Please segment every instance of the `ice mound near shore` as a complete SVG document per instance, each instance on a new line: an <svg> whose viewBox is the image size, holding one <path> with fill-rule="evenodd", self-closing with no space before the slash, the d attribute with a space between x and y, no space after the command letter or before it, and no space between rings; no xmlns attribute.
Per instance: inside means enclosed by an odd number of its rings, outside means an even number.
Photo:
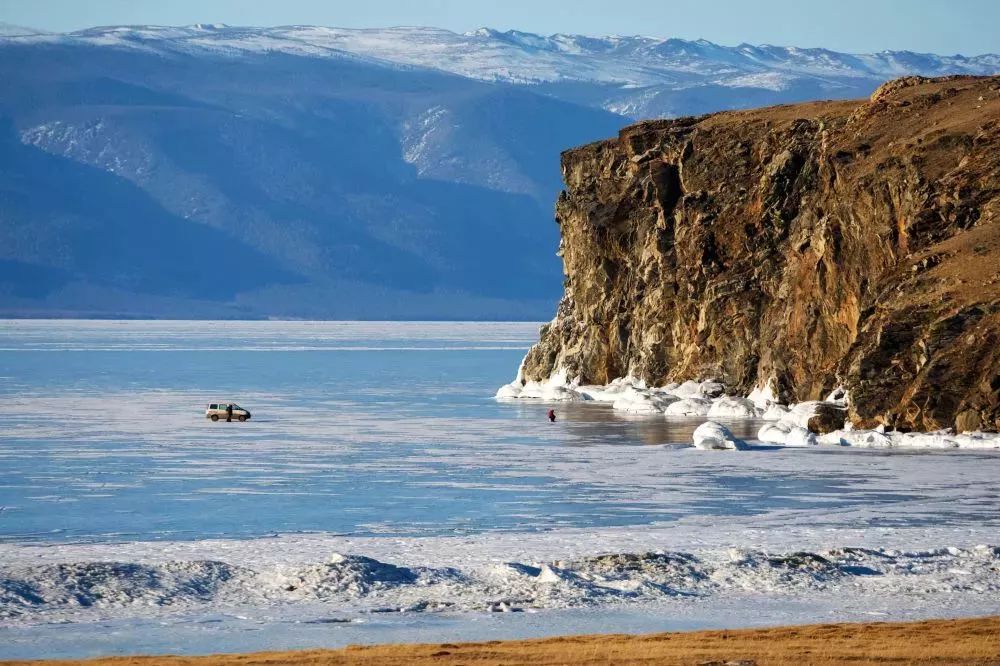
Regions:
<svg viewBox="0 0 1000 666"><path fill-rule="evenodd" d="M1000 449L1000 434L979 432L954 433L950 430L920 433L885 432L881 430L840 430L816 437L820 443L865 448L945 449Z"/></svg>
<svg viewBox="0 0 1000 666"><path fill-rule="evenodd" d="M519 375L514 381L501 387L494 396L498 400L534 399L551 402L588 401L611 403L614 409L629 413L645 414L705 415L714 410L715 416L723 418L761 417L767 411L748 399L724 394L724 385L713 380L699 382L691 381L654 388L648 387L643 381L629 377L619 378L604 386L580 385L569 379L567 371L561 370L545 381L523 381ZM670 407L676 403L682 403L671 412Z"/></svg>
<svg viewBox="0 0 1000 666"><path fill-rule="evenodd" d="M618 395L612 405L614 409L628 413L643 414L662 414L669 405L682 399L674 395L662 391L638 390L632 387L628 387Z"/></svg>
<svg viewBox="0 0 1000 666"><path fill-rule="evenodd" d="M326 563L253 569L217 561L174 561L163 563L84 562L0 568L0 624L75 620L169 610L183 611L210 604L283 604L299 601L318 601L346 612L510 611L591 606L624 601L729 596L742 593L787 596L802 590L841 589L852 594L893 590L994 596L1000 592L1000 547L979 546L965 549L952 547L910 552L883 549L841 548L815 552L773 553L759 550L719 549L694 553L672 552L613 553L544 562L470 562L467 570L392 564L357 555L339 556Z"/></svg>
<svg viewBox="0 0 1000 666"><path fill-rule="evenodd" d="M256 579L255 571L218 561L189 561L152 565L117 562L78 562L6 569L0 568L0 619L17 615L33 608L73 608L189 605L194 602L209 602L221 596L246 593Z"/></svg>
<svg viewBox="0 0 1000 666"><path fill-rule="evenodd" d="M713 401L707 415L712 418L758 418L764 415L750 400L745 398L722 396Z"/></svg>
<svg viewBox="0 0 1000 666"><path fill-rule="evenodd" d="M693 434L693 443L696 448L703 449L719 449L744 450L748 448L745 442L735 437L731 431L721 424L709 420L697 427Z"/></svg>
<svg viewBox="0 0 1000 666"><path fill-rule="evenodd" d="M801 446L814 446L818 444L816 435L804 427L784 421L779 421L775 423L769 423L762 426L758 433L758 439L763 442L779 444L792 447Z"/></svg>
<svg viewBox="0 0 1000 666"><path fill-rule="evenodd" d="M619 378L604 386L585 385L574 382L564 368L545 381L523 381L520 370L517 378L497 391L495 398L501 401L528 399L546 402L583 402L610 403L614 410L636 415L672 417L704 417L714 420L756 419L770 422L760 428L758 438L762 443L787 447L810 447L820 445L866 448L962 449L1000 449L1000 433L975 432L956 434L949 430L925 433L904 433L852 429L849 424L822 435L812 431L810 421L822 411L841 411L848 406L849 396L844 388L837 388L822 401L810 401L792 405L780 405L769 386L755 389L746 397L726 395L724 385L714 380L675 383L660 387L648 387L644 381L629 377ZM692 445L701 448L738 448L709 443L728 441L724 438L696 437Z"/></svg>
<svg viewBox="0 0 1000 666"><path fill-rule="evenodd" d="M394 586L414 583L418 578L418 574L407 568L381 562L372 558L334 554L329 562L301 567L278 573L271 580L271 588L296 593L298 597L306 596L318 599L334 598L339 595L361 596L375 591L388 589Z"/></svg>

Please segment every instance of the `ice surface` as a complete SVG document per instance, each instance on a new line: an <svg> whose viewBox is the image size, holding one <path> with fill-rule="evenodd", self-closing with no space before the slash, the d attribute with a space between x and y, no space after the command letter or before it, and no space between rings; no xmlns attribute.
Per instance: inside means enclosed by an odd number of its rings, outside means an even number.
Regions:
<svg viewBox="0 0 1000 666"><path fill-rule="evenodd" d="M386 612L431 629L420 617L445 617L465 628L459 635L470 638L483 615L498 612L542 613L531 625L559 634L565 625L553 620L560 609L631 609L649 616L678 615L700 617L692 626L733 626L733 618L749 612L768 623L813 622L827 618L864 619L875 609L882 619L996 612L995 598L1000 589L1000 547L977 545L970 535L934 528L927 530L870 529L853 533L812 527L715 529L709 521L693 533L712 539L693 551L670 547L692 538L692 523L671 529L561 531L552 533L401 539L359 538L306 535L244 541L210 541L93 545L69 544L58 547L0 545L0 638L14 639L29 630L39 646L35 649L0 639L0 657L51 654L52 640L77 626L154 620L174 634L222 616L254 618L255 631L286 635L288 618L332 618L338 622L371 623L374 630ZM630 625L609 623L596 613L579 629L592 632ZM970 545L912 548L906 544L915 540ZM381 630L369 634L365 641L387 640L393 635ZM837 546L861 541L890 543L877 547ZM230 561L191 559L212 553ZM142 640L124 630L118 640ZM316 645L315 638L295 644L288 647ZM498 637L522 635L523 630L502 632ZM780 545L783 540L798 544L797 550ZM330 636L320 644L341 644ZM329 556L337 551L366 553ZM764 538L772 547L755 546Z"/></svg>
<svg viewBox="0 0 1000 666"><path fill-rule="evenodd" d="M167 614L210 606L270 605L322 601L343 614L388 612L505 612L683 599L691 601L719 596L762 594L789 597L820 591L837 592L855 597L881 594L964 595L989 598L1000 592L1000 547L979 545L970 548L948 547L914 551L880 548L842 547L812 551L769 551L743 548L707 549L695 552L660 550L596 554L543 561L465 561L461 569L451 566L426 566L418 562L387 562L360 555L337 556L322 564L238 565L217 561L170 560L157 562L84 561L53 564L17 564L0 566L0 621L14 627L30 623Z"/></svg>
<svg viewBox="0 0 1000 666"><path fill-rule="evenodd" d="M642 618L698 617L696 626L717 626L732 617L788 622L862 618L873 609L890 617L996 612L996 548L1000 517L993 489L1000 459L990 435L935 433L920 436L847 430L819 438L824 445L793 448L754 441L764 425L793 428L782 420L730 419L718 423L750 448L734 456L689 447L705 418L670 414L677 404L708 406L722 398L709 382L651 388L628 378L606 387L575 386L565 374L552 384L581 397L579 401L491 400L491 393L537 336L537 325L230 322L0 322L0 535L0 656L42 656L57 641L72 655L101 636L101 652L133 650L149 636L207 635L207 625L239 635L300 636L298 646L318 644L316 634L290 629L290 622L337 621L335 635L363 642L405 637L390 627L451 627L458 636L472 636L484 617L528 617L517 632L614 630L642 626L612 613L641 611ZM202 417L205 401L229 396L255 413L246 424L213 424ZM663 413L633 414L611 407L624 394L669 402ZM564 610L591 609L595 614L564 616ZM554 407L556 424L544 417Z"/></svg>
<svg viewBox="0 0 1000 666"><path fill-rule="evenodd" d="M167 352L197 352L249 351L258 352L306 351L406 351L525 350L537 337L538 324L525 322L409 322L395 327L384 322L268 321L131 321L68 320L0 320L0 352L103 352L107 351L130 352L160 351Z"/></svg>

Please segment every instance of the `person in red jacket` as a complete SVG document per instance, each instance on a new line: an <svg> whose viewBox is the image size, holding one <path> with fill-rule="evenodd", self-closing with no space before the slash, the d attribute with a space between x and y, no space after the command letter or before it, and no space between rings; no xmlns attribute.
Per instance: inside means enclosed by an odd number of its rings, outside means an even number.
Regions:
<svg viewBox="0 0 1000 666"><path fill-rule="evenodd" d="M550 422L555 422L556 418L555 410L551 409L550 408L547 415Z"/></svg>

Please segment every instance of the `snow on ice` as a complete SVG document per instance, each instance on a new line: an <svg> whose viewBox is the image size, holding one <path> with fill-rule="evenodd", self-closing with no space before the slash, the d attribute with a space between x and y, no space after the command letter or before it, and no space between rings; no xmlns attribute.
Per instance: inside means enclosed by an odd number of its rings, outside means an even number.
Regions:
<svg viewBox="0 0 1000 666"><path fill-rule="evenodd" d="M902 433L879 430L854 430L847 424L844 429L821 435L809 431L809 421L823 404L844 408L850 399L844 388L837 388L823 401L809 401L787 406L778 402L770 386L756 388L746 397L726 395L724 385L714 380L675 383L660 387L648 387L645 382L631 377L618 378L605 386L581 385L572 380L564 368L545 381L524 381L519 370L518 377L498 390L495 397L502 401L526 399L548 402L585 402L611 403L613 409L627 414L672 417L708 417L700 436L696 430L693 445L699 448L739 448L747 444L718 429L727 430L716 420L739 420L746 419L768 421L758 431L758 440L766 444L793 447L827 445L868 448L939 449L1000 449L1000 434L977 432L957 434L949 430L925 433Z"/></svg>
<svg viewBox="0 0 1000 666"><path fill-rule="evenodd" d="M500 612L581 607L673 599L684 601L723 596L766 594L793 599L797 594L827 591L855 596L876 595L883 591L990 598L1000 592L1000 547L981 545L967 548L950 547L916 551L847 547L813 551L774 552L752 549L708 549L696 552L663 551L606 553L546 561L469 562L465 568L425 566L412 562L395 564L364 556L335 554L322 563L245 566L218 561L112 562L88 561L47 564L24 563L0 566L0 624L12 626L36 622L80 621L89 616L107 618L189 611L211 605L222 607L244 604L286 604L311 600L335 605L339 612Z"/></svg>

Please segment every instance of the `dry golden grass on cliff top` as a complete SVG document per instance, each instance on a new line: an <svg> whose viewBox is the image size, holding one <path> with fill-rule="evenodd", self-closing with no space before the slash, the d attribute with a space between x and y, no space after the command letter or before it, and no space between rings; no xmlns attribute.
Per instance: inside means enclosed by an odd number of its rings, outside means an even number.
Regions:
<svg viewBox="0 0 1000 666"><path fill-rule="evenodd" d="M1000 617L903 623L829 624L760 629L669 633L636 636L616 635L565 637L520 641L497 641L456 644L350 646L344 649L199 657L118 657L79 662L48 662L48 666L82 663L92 666L174 666L329 665L401 665L411 666L468 664L478 666L525 664L636 664L683 665L750 662L758 666L868 664L1000 665Z"/></svg>

